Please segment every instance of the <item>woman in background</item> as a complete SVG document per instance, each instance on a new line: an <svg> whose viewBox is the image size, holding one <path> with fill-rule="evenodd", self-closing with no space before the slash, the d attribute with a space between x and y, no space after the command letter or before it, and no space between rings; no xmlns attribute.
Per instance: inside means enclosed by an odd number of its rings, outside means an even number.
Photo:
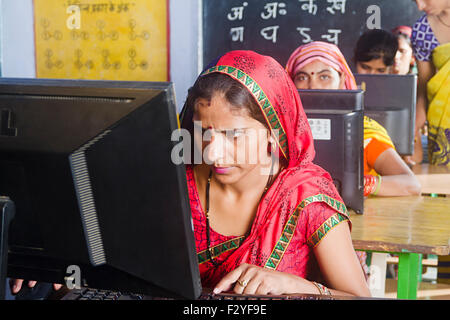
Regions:
<svg viewBox="0 0 450 320"><path fill-rule="evenodd" d="M418 67L418 93L416 113L416 133L427 124L428 136L428 161L432 164L450 167L450 0L416 0L418 9L426 13L413 25L412 40L413 48ZM450 256L438 256L438 271L437 282L450 284L450 274L448 267L450 260Z"/></svg>
<svg viewBox="0 0 450 320"><path fill-rule="evenodd" d="M402 25L393 29L392 32L398 39L398 50L395 59L393 70L393 74L403 75L412 74L417 74L417 67L413 52L411 39L412 33L412 27ZM427 162L427 155L424 151L424 147L427 148L427 141L426 126L423 131L415 133L414 144L414 150L412 156L404 156L403 158L406 163L411 166L423 162Z"/></svg>
<svg viewBox="0 0 450 320"><path fill-rule="evenodd" d="M415 194L420 193L420 185L412 172L405 164L397 153L393 144L385 129L374 120L365 115L364 120L364 196L375 195L395 196ZM291 55L287 63L286 69L298 89L344 89L355 90L357 86L353 75L343 55L337 46L333 44L317 41L298 47ZM367 276L369 272L366 262L367 256L366 252L358 252L358 257Z"/></svg>
<svg viewBox="0 0 450 320"><path fill-rule="evenodd" d="M392 34L384 30L377 29L367 31L361 35L357 42L354 52L354 61L357 73L362 74L387 74L392 73L395 58L398 48L398 42L396 37Z"/></svg>
<svg viewBox="0 0 450 320"><path fill-rule="evenodd" d="M402 25L397 27L392 30L392 34L397 37L398 45L398 49L396 54L392 71L393 74L405 75L408 74L417 74L417 68L414 57L411 39L412 31L412 27Z"/></svg>
<svg viewBox="0 0 450 320"><path fill-rule="evenodd" d="M412 40L414 52L418 67L418 93L416 113L416 135L425 125L428 120L428 159L430 164L450 166L450 0L416 0L418 8L426 13L413 25Z"/></svg>
<svg viewBox="0 0 450 320"><path fill-rule="evenodd" d="M420 193L420 184L413 173L397 153L393 144L385 129L374 120L364 116L364 155L365 195L392 196L398 196L415 195ZM317 41L300 46L292 53L287 63L286 69L298 89L357 89L355 79L343 55L337 46L333 44Z"/></svg>

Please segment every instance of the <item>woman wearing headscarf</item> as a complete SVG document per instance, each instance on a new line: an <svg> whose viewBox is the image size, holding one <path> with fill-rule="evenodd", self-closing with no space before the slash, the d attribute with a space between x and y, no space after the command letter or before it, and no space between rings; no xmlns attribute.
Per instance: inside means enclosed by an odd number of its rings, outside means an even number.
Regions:
<svg viewBox="0 0 450 320"><path fill-rule="evenodd" d="M398 48L397 52L395 56L394 64L392 72L394 74L404 75L409 74L417 74L417 67L415 61L411 40L412 32L412 27L401 25L396 27L391 31L393 35L397 38L398 44Z"/></svg>
<svg viewBox="0 0 450 320"><path fill-rule="evenodd" d="M365 115L364 120L364 171L365 195L394 196L420 194L420 185L413 173L398 154L386 130L374 120ZM336 45L320 41L316 41L298 47L291 55L286 66L286 70L298 89L342 89L355 90L357 86L353 75L342 53Z"/></svg>
<svg viewBox="0 0 450 320"><path fill-rule="evenodd" d="M296 88L283 69L274 59L249 51L232 51L214 60L199 77L189 92L182 114L182 127L192 131L199 130L204 139L197 139L197 147L203 156L201 164L187 165L187 175L194 230L203 287L214 288L214 292L233 291L237 293L258 294L312 293L369 296L370 294L352 244L350 235L351 225L347 211L327 172L313 163L315 153L312 135ZM259 156L257 161L236 161L236 153Z"/></svg>
<svg viewBox="0 0 450 320"><path fill-rule="evenodd" d="M398 47L392 72L394 74L402 75L413 74L417 74L417 66L413 51L411 39L412 33L412 27L401 25L395 28L391 31L393 35L397 37L398 43ZM412 155L403 157L404 161L409 165L412 166L423 161L428 163L427 155L423 149L423 147L427 148L427 142L426 129L424 133L420 132L415 132L414 143L414 150Z"/></svg>
<svg viewBox="0 0 450 320"><path fill-rule="evenodd" d="M426 13L419 18L413 26L412 39L413 48L418 68L418 93L416 109L416 136L427 122L428 144L428 160L430 164L450 167L450 0L416 0L418 9ZM450 277L449 267L450 261L450 255L438 257L438 282L450 284Z"/></svg>
<svg viewBox="0 0 450 320"><path fill-rule="evenodd" d="M415 0L420 11L425 11L424 15L417 20L413 27L412 34L412 44L418 68L418 93L416 109L416 136L428 120L428 159L430 164L450 166L450 35L450 0Z"/></svg>

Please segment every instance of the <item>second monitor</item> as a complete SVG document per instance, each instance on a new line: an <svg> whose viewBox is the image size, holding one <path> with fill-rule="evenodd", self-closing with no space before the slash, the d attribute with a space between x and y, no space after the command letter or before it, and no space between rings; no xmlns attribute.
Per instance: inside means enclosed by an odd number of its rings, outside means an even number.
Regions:
<svg viewBox="0 0 450 320"><path fill-rule="evenodd" d="M365 91L364 96L364 114L380 123L387 131L400 155L411 155L414 150L414 138L416 99L417 76L415 75L358 74L354 75L358 85Z"/></svg>

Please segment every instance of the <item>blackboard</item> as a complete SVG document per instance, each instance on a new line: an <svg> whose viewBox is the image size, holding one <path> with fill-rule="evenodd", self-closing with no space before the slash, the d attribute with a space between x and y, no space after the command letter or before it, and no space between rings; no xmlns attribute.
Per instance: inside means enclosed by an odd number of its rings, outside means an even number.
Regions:
<svg viewBox="0 0 450 320"><path fill-rule="evenodd" d="M368 29L381 28L389 31L399 25L412 25L423 14L418 10L414 1L408 0L285 0L281 2L262 0L202 0L202 6L203 14L202 27L203 67L215 58L230 50L253 50L259 53L272 56L284 66L293 50L300 45L309 41L325 41L337 44L352 68L353 51L356 42L361 34Z"/></svg>

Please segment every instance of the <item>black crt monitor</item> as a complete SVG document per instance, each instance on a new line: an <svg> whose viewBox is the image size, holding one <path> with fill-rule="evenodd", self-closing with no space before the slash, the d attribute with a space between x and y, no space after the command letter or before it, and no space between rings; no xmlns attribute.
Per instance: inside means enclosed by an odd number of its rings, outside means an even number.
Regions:
<svg viewBox="0 0 450 320"><path fill-rule="evenodd" d="M364 210L364 169L363 158L364 154L363 141L363 90L298 90L313 135L316 154L313 162L329 172L338 191L342 197L346 206L352 209L357 213L362 214Z"/></svg>
<svg viewBox="0 0 450 320"><path fill-rule="evenodd" d="M171 133L179 128L176 110L173 84L166 82L147 82L29 79L0 79L1 134L0 139L0 194L10 197L15 203L16 213L9 230L8 277L63 283L70 266L79 266L82 286L145 294L154 296L195 299L201 294L201 285L194 239L184 164L175 165L170 156L175 143L171 141Z"/></svg>
<svg viewBox="0 0 450 320"><path fill-rule="evenodd" d="M401 155L412 155L414 150L414 137L416 106L417 84L417 75L406 75L376 74L375 75L361 74L355 74L355 78L358 85L361 89L365 90L364 99L364 114L373 119L383 126L387 131L396 148L397 152Z"/></svg>

